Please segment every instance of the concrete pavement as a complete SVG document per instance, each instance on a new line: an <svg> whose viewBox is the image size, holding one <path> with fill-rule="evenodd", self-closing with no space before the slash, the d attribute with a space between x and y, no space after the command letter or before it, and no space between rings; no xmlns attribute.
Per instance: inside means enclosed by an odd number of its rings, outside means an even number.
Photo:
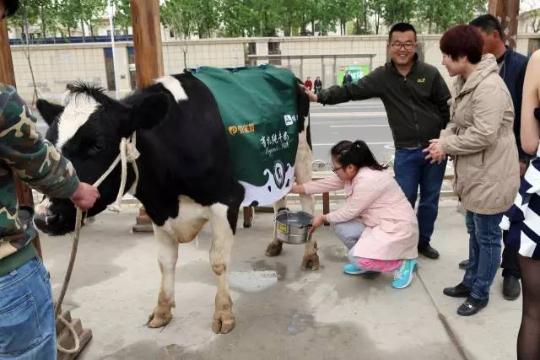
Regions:
<svg viewBox="0 0 540 360"><path fill-rule="evenodd" d="M456 265L467 256L467 236L462 215L456 211L456 200L446 199L441 202L440 213L432 245L442 253L439 260L419 259L418 274L409 288L401 290L391 288L391 273L367 277L343 275L341 268L346 259L344 248L328 227L317 232L321 269L315 272L299 270L304 246L285 245L280 257L268 258L263 254L272 234L272 214L257 214L252 229L239 229L235 241L230 269L230 283L237 322L234 331L227 335L216 335L210 330L217 282L208 262L210 231L207 226L197 241L180 246L176 283L176 307L172 322L164 329L148 329L145 323L156 302L160 279L156 256L157 248L151 234L130 234L137 208L129 206L120 214L104 213L82 231L78 258L63 308L71 309L74 317L81 318L84 326L92 329L95 336L81 358L85 360L96 359L310 359L364 359L369 360L398 359L506 360L515 358L515 346L521 313L521 299L510 303L502 298L500 272L492 288L490 303L487 308L471 318L462 318L455 313L462 300L449 298L442 294L443 287L457 284L464 274ZM50 271L55 294L59 292L71 245L69 236L53 238L42 235L45 263Z"/></svg>

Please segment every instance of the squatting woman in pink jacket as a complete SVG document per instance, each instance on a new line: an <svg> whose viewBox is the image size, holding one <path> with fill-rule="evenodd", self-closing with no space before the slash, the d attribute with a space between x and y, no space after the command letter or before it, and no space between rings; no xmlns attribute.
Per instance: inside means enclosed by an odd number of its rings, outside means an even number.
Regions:
<svg viewBox="0 0 540 360"><path fill-rule="evenodd" d="M334 175L324 179L293 186L292 192L311 194L345 189L346 201L342 207L325 215L319 215L314 218L313 231L326 221L334 225L335 232L349 250L349 264L344 265L344 273L355 275L370 271L384 272L395 271L392 286L396 288L405 288L411 283L417 255L418 235L418 226L415 213L398 184L390 173L381 165L376 160L365 142L359 140L352 142L343 140L332 147L331 154Z"/></svg>

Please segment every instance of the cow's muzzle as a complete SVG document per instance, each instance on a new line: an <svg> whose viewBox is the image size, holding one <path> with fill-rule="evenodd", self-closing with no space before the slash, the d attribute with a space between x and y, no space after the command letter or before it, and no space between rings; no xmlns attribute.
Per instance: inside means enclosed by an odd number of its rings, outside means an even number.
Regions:
<svg viewBox="0 0 540 360"><path fill-rule="evenodd" d="M41 208L38 206L36 213L34 217L34 222L38 229L50 235L56 236L57 235L63 235L74 230L75 222L74 213L71 217L71 209L68 208L63 211L56 211L53 206L46 208ZM73 210L75 210L73 206Z"/></svg>

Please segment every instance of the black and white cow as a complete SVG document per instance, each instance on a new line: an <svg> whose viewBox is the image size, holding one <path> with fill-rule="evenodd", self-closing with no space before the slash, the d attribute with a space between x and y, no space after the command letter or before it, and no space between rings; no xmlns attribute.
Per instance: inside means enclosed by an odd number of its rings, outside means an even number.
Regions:
<svg viewBox="0 0 540 360"><path fill-rule="evenodd" d="M178 244L192 241L207 221L211 224L213 237L210 252L211 267L218 278L218 283L212 329L217 333L228 333L235 325L227 279L228 264L240 206L244 196L244 189L234 178L225 129L215 100L209 89L191 74L187 73L160 78L152 85L120 101L115 101L104 94L102 90L83 84L76 84L70 87L65 106L54 105L43 100L38 101L38 110L50 126L47 136L73 164L82 181L93 183L104 173L118 155L121 139L136 134L136 145L140 155L136 162L140 176L134 193L144 206L154 225L155 237L159 245L158 257L162 278L158 301L149 321L149 327L162 327L172 319L171 309L174 305L175 268L178 255ZM74 230L75 209L70 201L52 198L43 214L37 216L36 223L41 230L57 236ZM119 188L121 172L119 165L99 188L101 197L87 215L92 216L102 211L115 200ZM298 88L299 118L303 119L310 107L303 90ZM135 178L134 171L129 167L126 190L131 187Z"/></svg>

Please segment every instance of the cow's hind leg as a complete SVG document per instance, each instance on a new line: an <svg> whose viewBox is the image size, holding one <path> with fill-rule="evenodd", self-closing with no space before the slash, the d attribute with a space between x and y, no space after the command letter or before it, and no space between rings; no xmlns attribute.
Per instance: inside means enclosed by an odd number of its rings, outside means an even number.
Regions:
<svg viewBox="0 0 540 360"><path fill-rule="evenodd" d="M232 309L232 300L230 296L228 283L227 274L236 222L238 214L238 206L232 208L222 204L215 204L210 207L210 221L212 228L213 241L210 251L210 260L213 272L218 276L218 288L215 300L215 311L213 319L212 330L216 333L227 334L235 327L235 318Z"/></svg>
<svg viewBox="0 0 540 360"><path fill-rule="evenodd" d="M296 160L295 174L297 183L302 184L311 181L312 177L312 153L307 142L305 131L299 135L299 145ZM315 240L311 239L305 244L305 252L302 261L301 267L304 269L319 270L319 258L317 252L317 244ZM302 210L310 214L314 215L314 200L312 196L303 194L300 195L300 199Z"/></svg>
<svg viewBox="0 0 540 360"><path fill-rule="evenodd" d="M276 223L274 223L274 228L273 239L272 241L267 247L265 254L270 257L281 255L283 243L276 238L276 233L275 229ZM274 212L274 218L277 214L278 210L285 208L286 208L286 199L285 197L273 204Z"/></svg>
<svg viewBox="0 0 540 360"><path fill-rule="evenodd" d="M168 324L172 318L171 308L175 306L174 296L175 276L175 271L178 254L178 242L166 231L162 227L154 226L155 237L158 243L159 248L158 259L160 270L162 275L160 291L158 297L158 303L153 312L150 316L148 322L148 326L152 328L162 327Z"/></svg>

